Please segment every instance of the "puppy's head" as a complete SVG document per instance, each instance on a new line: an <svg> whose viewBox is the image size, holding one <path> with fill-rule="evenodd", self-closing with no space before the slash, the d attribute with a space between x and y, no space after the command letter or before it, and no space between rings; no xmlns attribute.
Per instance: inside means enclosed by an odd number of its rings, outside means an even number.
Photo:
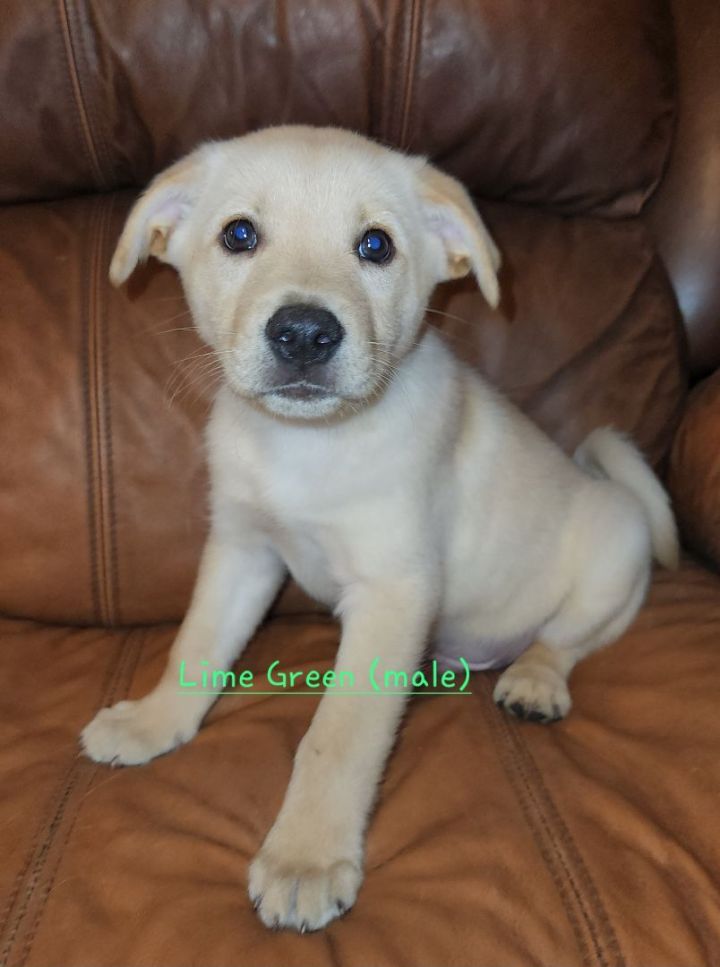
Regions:
<svg viewBox="0 0 720 967"><path fill-rule="evenodd" d="M132 209L112 260L110 275L114 284L124 283L138 262L152 255L177 267L200 335L218 352L228 384L238 393L281 416L311 419L353 410L385 389L401 359L415 345L429 295L439 281L473 273L490 305L498 304L498 252L462 185L421 159L394 152L357 135L335 129L278 126L226 142L205 144L158 176Z"/></svg>

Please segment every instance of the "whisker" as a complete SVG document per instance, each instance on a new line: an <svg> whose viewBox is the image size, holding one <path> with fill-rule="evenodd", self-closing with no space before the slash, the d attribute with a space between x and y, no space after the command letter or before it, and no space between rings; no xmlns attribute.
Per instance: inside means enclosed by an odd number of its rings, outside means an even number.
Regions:
<svg viewBox="0 0 720 967"><path fill-rule="evenodd" d="M153 335L159 335L176 333L181 332L193 332L197 335L198 333L196 328L193 324L193 326L181 327L158 331L152 330L147 330L147 332ZM166 321L172 321L171 319Z"/></svg>
<svg viewBox="0 0 720 967"><path fill-rule="evenodd" d="M478 341L468 336L463 336L454 332L450 333L442 329L428 321L427 325L442 338L452 349L454 344L461 343L477 351L479 347Z"/></svg>
<svg viewBox="0 0 720 967"><path fill-rule="evenodd" d="M194 374L192 378L181 378L177 382L177 386L173 386L172 391L169 383L165 391L169 394L168 403L169 407L173 405L181 392L189 392L194 389L198 397L205 394L203 391L209 391L216 380L222 377L223 371L222 365L218 360L214 364L209 366L199 373Z"/></svg>
<svg viewBox="0 0 720 967"><path fill-rule="evenodd" d="M221 354L212 349L199 349L194 353L176 362L166 388L166 392L171 394L173 399L183 386L183 382L190 383L190 376L194 382L201 378L205 373L209 373L214 369L222 369L222 361Z"/></svg>
<svg viewBox="0 0 720 967"><path fill-rule="evenodd" d="M170 334L180 332L192 332L202 339L196 325L190 325L192 326L178 327L159 331L152 328L145 330L145 333L155 335ZM236 332L223 330L215 330L215 334L225 336L232 337L236 336ZM165 322L172 322L178 316L162 321Z"/></svg>
<svg viewBox="0 0 720 967"><path fill-rule="evenodd" d="M470 326L476 326L477 323L462 317L440 310L427 306L426 306L424 311L451 320L460 322Z"/></svg>
<svg viewBox="0 0 720 967"><path fill-rule="evenodd" d="M191 310L185 308L185 310L166 318L156 321L163 323L170 323L181 318L191 316ZM146 330L147 333L155 333L155 330L151 327ZM186 327L189 328L195 328L193 327Z"/></svg>

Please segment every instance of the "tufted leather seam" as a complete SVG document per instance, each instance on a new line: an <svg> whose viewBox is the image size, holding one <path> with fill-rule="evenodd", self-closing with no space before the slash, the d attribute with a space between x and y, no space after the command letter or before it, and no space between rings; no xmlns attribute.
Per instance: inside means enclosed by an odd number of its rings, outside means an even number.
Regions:
<svg viewBox="0 0 720 967"><path fill-rule="evenodd" d="M102 625L117 624L117 568L115 508L113 485L110 421L111 417L108 390L107 336L106 323L102 310L102 285L105 266L106 233L113 198L100 198L90 244L90 258L88 288L88 308L86 324L87 341L88 397L87 428L88 432L89 477L92 494L88 509L92 519L91 538L94 546L95 578L98 619Z"/></svg>
<svg viewBox="0 0 720 967"><path fill-rule="evenodd" d="M52 814L45 839L35 861L25 893L0 961L3 965L10 964L9 956L32 899L35 893L45 860L53 840L58 825L62 818L68 801L77 781L77 769L72 765L66 773L61 786L63 792ZM30 862L24 871L22 880L29 871ZM35 844L40 840L37 838Z"/></svg>
<svg viewBox="0 0 720 967"><path fill-rule="evenodd" d="M3 921L9 926L10 912L20 894L21 884L28 878L26 890L0 957L0 965L10 965L10 954L39 883L43 868L73 791L78 783L79 757L74 755L71 763L57 787L59 792L46 812L46 820L41 823L33 839L26 862L16 878L9 900L4 912ZM94 712L110 703L121 679L123 667L127 664L129 651L121 642L117 659L109 662L100 689L98 701L94 707ZM23 964L29 949L27 940L19 964ZM38 851L38 845L44 834L44 840ZM37 919L32 932L34 936Z"/></svg>
<svg viewBox="0 0 720 967"><path fill-rule="evenodd" d="M57 0L57 7L64 49L77 117L79 121L83 146L89 161L95 181L95 187L102 188L105 184L97 151L92 135L89 119L82 91L74 47L68 7L69 0Z"/></svg>
<svg viewBox="0 0 720 967"><path fill-rule="evenodd" d="M399 13L391 19L386 18L383 34L385 53L383 60L383 73L381 89L385 95L381 97L382 111L380 127L382 142L392 146L404 146L402 140L408 126L413 87L419 37L419 7L423 0L404 0L399 5ZM386 4L386 10L392 5Z"/></svg>
<svg viewBox="0 0 720 967"><path fill-rule="evenodd" d="M63 776L57 786L58 792L57 796L50 796L50 802L56 805L46 811L45 818L38 827L34 835L24 863L17 874L10 891L0 919L0 923L9 926L11 912L19 894L22 883L29 871L36 853L41 836L51 821L50 817L57 812L57 803L63 801L66 796L66 788L72 767ZM18 920L11 930L9 938L0 956L0 963L4 964L17 931Z"/></svg>
<svg viewBox="0 0 720 967"><path fill-rule="evenodd" d="M97 153L101 186L106 189L112 186L112 179L106 175L113 170L112 159L109 150L103 127L99 122L98 115L95 106L95 98L88 96L84 98L90 134ZM66 6L72 3L74 15L75 29L74 33L77 38L78 50L82 55L82 61L85 66L85 78L89 75L94 82L93 87L97 92L97 71L94 76L90 66L89 51L91 42L87 38L90 16L82 16L78 4L73 0L65 0ZM78 57L76 61L76 69L80 80L81 68L81 61ZM87 90L87 84L80 85L79 81L80 90Z"/></svg>
<svg viewBox="0 0 720 967"><path fill-rule="evenodd" d="M109 621L113 624L121 624L117 527L116 497L114 465L110 364L110 345L107 300L105 298L99 319L101 319L103 337L101 354L104 420L102 429L106 458L106 473L107 497L105 504L107 511L107 539L109 554L109 594L113 603ZM111 253L108 249L109 236L106 230L111 222L111 218L114 205L114 196L110 196L106 211L107 217L104 223L99 249L98 270L100 277L98 293L106 291L102 284L107 272Z"/></svg>
<svg viewBox="0 0 720 967"><path fill-rule="evenodd" d="M549 842L552 851L569 887L580 914L580 920L589 935L595 958L594 962L602 967L608 967L608 962L605 956L594 920L571 865L565 855L555 825L542 807L542 801L538 797L529 776L510 723L505 722L503 725L508 737L508 745L518 774L526 790L529 799L541 828Z"/></svg>
<svg viewBox="0 0 720 967"><path fill-rule="evenodd" d="M584 930L576 911L567 876L548 835L546 825L539 814L531 793L518 770L518 761L511 742L507 726L500 717L506 713L498 713L493 704L490 689L483 682L481 704L484 715L494 736L500 759L534 842L557 891L581 957L583 967L594 967Z"/></svg>
<svg viewBox="0 0 720 967"><path fill-rule="evenodd" d="M94 262L92 275L90 327L94 337L93 375L96 382L95 398L97 406L95 429L96 458L98 472L96 476L97 494L100 579L103 624L111 625L116 623L115 579L116 561L114 542L114 496L112 490L111 450L108 443L109 405L107 374L107 340L106 321L102 309L102 297L105 269L106 234L112 202L111 198L102 200L101 216L98 221L97 242L93 249Z"/></svg>
<svg viewBox="0 0 720 967"><path fill-rule="evenodd" d="M409 148L408 137L417 69L424 8L423 0L412 0L408 22L408 40L406 44L405 70L404 79L398 143L401 148L405 150Z"/></svg>
<svg viewBox="0 0 720 967"><path fill-rule="evenodd" d="M542 849L535 833L536 841L547 864L551 860L566 882L566 887L580 915L580 922L585 928L590 938L595 955L595 963L603 967L624 967L625 963L616 934L596 886L568 828L564 822L521 733L522 727L503 713L495 713L492 719L500 740L509 753L518 784L531 807L537 830L546 841L546 850ZM490 700L490 688L486 685L483 689ZM527 819L533 822L529 814Z"/></svg>
<svg viewBox="0 0 720 967"><path fill-rule="evenodd" d="M82 127L80 115L77 107L75 91L72 81L71 59L68 50L68 42L63 17L61 0L50 0L50 5L55 9L55 25L63 63L59 70L59 79L62 84L65 96L69 104L67 115L71 121L80 149L85 155L88 164L91 170L93 165L91 153L89 152Z"/></svg>
<svg viewBox="0 0 720 967"><path fill-rule="evenodd" d="M40 924L67 846L73 833L83 800L90 790L101 767L95 763L87 782L87 790L77 802L74 813L68 823L66 832L62 840L54 868L46 882L35 918L26 938L17 967L24 967L31 950L38 928ZM113 685L107 698L102 701L99 707L111 704L118 693L126 696L135 673L140 655L140 635L134 648L129 648L129 641L134 634L132 630L120 643L120 657L115 667L116 673L113 677ZM76 773L75 782L78 778Z"/></svg>
<svg viewBox="0 0 720 967"><path fill-rule="evenodd" d="M93 621L101 624L100 587L99 568L97 555L95 477L95 467L91 415L93 411L92 397L93 385L91 379L91 359L89 342L90 326L90 311L89 294L93 260L90 251L84 245L81 255L81 292L80 296L81 356L81 379L83 411L85 477L90 573L90 592L93 610ZM86 231L92 245L97 236L95 226L98 216L97 202L92 208Z"/></svg>
<svg viewBox="0 0 720 967"><path fill-rule="evenodd" d="M600 962L609 967L625 967L625 960L622 954L617 936L598 889L567 825L564 821L545 783L528 746L520 733L521 727L518 723L507 722L524 774L524 779L537 796L539 807L543 809L560 842L563 852L568 856L568 864L579 882L578 893L580 899L583 894L587 899L588 926L592 928L593 939L602 944L603 949ZM587 904L582 900L583 909Z"/></svg>
<svg viewBox="0 0 720 967"><path fill-rule="evenodd" d="M370 61L368 73L370 78L368 94L368 136L380 141L384 139L383 113L384 73L383 50L387 35L387 30L384 24L373 16L373 8L369 5L360 5L359 14L363 21L366 33L373 40L368 44Z"/></svg>

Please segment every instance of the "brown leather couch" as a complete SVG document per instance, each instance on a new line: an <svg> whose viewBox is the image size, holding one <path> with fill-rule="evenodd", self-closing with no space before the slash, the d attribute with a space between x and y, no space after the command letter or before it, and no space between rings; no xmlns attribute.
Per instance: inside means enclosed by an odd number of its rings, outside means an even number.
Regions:
<svg viewBox="0 0 720 967"><path fill-rule="evenodd" d="M56 0L5 0L0 9L0 550L0 962L9 967L219 967L565 965L696 967L720 963L720 579L720 381L711 375L720 363L720 9L716 1L594 0ZM583 663L573 675L574 710L567 721L551 727L513 721L493 707L493 675L475 675L472 700L422 697L412 705L385 779L367 844L367 878L354 910L319 934L270 933L258 922L246 895L246 870L279 808L295 748L317 705L309 696L226 696L191 745L140 768L111 770L78 756L77 734L99 707L151 688L186 605L207 517L200 431L213 387L193 355L199 349L173 272L153 263L120 292L107 284L108 261L134 190L196 142L285 121L345 125L435 159L476 193L504 254L502 309L492 314L470 284L441 290L429 320L568 449L599 423L627 429L670 480L690 553L679 573L658 573L645 609L623 640ZM332 665L336 624L290 587L242 660L257 673L278 655L292 669Z"/></svg>

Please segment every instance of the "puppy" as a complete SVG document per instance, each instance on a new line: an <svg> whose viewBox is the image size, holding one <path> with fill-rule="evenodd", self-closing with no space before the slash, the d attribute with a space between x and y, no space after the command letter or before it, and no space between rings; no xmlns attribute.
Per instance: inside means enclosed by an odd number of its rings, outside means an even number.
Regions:
<svg viewBox="0 0 720 967"><path fill-rule="evenodd" d="M119 286L149 254L177 267L198 329L222 363L224 378L208 427L212 522L191 604L158 687L145 698L102 710L81 734L84 750L95 761L136 765L168 751L194 736L214 696L179 690L179 672L197 680L203 661L227 669L241 653L289 572L311 595L333 608L343 624L336 668L366 682L370 661L380 655L382 668L416 670L431 632L449 663L463 656L477 668L510 664L497 683L494 699L516 716L551 722L570 710L567 676L578 660L620 636L634 618L646 594L653 556L669 568L677 564L676 529L665 493L632 445L607 428L593 432L572 461L525 417L454 356L423 320L428 299L437 283L472 273L490 306L497 306L499 253L462 185L419 158L406 156L342 130L279 126L226 142L205 144L156 178L131 212L111 264L111 280ZM326 691L298 751L284 804L250 869L249 892L265 925L320 929L353 905L362 877L364 833L379 780L406 702L402 694L367 697Z"/></svg>

